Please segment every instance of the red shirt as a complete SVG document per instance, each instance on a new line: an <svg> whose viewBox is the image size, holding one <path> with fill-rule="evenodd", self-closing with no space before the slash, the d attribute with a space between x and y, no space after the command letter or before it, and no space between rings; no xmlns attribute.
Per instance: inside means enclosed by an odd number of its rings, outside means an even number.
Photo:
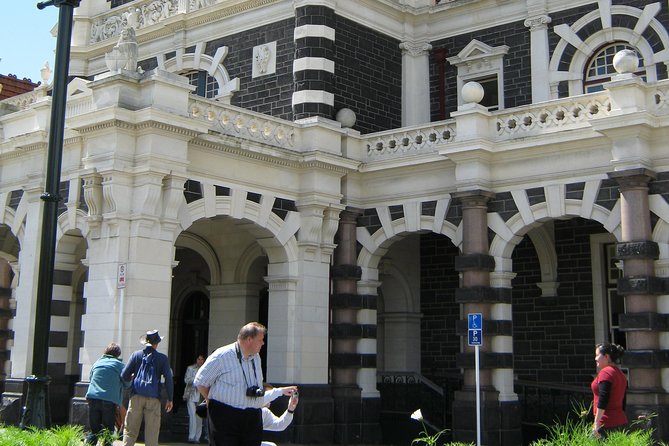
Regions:
<svg viewBox="0 0 669 446"><path fill-rule="evenodd" d="M623 402L627 386L627 380L624 374L619 368L612 366L607 366L600 370L598 374L591 384L591 388L594 395L594 412L596 415L599 397L599 383L603 381L608 381L611 385L609 401L601 420L604 427L609 428L627 424L628 420L623 409Z"/></svg>

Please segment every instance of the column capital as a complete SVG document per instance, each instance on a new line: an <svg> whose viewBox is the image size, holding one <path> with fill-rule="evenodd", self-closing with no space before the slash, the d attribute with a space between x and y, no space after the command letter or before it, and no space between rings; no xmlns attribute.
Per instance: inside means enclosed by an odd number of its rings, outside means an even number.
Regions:
<svg viewBox="0 0 669 446"><path fill-rule="evenodd" d="M476 190L460 191L451 194L452 198L461 202L463 206L470 207L483 206L487 206L488 201L496 195L493 192L481 189Z"/></svg>
<svg viewBox="0 0 669 446"><path fill-rule="evenodd" d="M363 214L363 210L358 208L349 207L347 206L339 215L340 224L357 224L357 218Z"/></svg>
<svg viewBox="0 0 669 446"><path fill-rule="evenodd" d="M528 27L532 31L543 29L547 29L547 25L552 21L551 17L545 14L529 17L524 21L524 26Z"/></svg>
<svg viewBox="0 0 669 446"><path fill-rule="evenodd" d="M624 170L611 172L607 173L608 177L616 181L622 190L641 187L647 187L648 183L656 178L657 174L652 170L645 168L634 168Z"/></svg>
<svg viewBox="0 0 669 446"><path fill-rule="evenodd" d="M432 49L432 45L425 41L404 41L399 44L399 48L401 49L403 54L407 54L411 56L421 56L426 55Z"/></svg>

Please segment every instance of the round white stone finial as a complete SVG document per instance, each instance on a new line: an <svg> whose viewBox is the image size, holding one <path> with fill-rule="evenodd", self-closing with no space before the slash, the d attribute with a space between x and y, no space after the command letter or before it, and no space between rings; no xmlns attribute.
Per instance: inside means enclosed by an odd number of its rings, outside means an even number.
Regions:
<svg viewBox="0 0 669 446"><path fill-rule="evenodd" d="M340 123L343 128L352 128L355 123L357 118L355 112L348 108L341 108L336 114L335 120Z"/></svg>
<svg viewBox="0 0 669 446"><path fill-rule="evenodd" d="M615 54L612 62L613 66L617 73L622 74L630 73L634 73L638 69L639 63L639 59L635 51L628 49L623 49Z"/></svg>
<svg viewBox="0 0 669 446"><path fill-rule="evenodd" d="M462 97L464 103L480 103L484 96L484 89L479 83L474 81L470 81L463 85L461 93Z"/></svg>

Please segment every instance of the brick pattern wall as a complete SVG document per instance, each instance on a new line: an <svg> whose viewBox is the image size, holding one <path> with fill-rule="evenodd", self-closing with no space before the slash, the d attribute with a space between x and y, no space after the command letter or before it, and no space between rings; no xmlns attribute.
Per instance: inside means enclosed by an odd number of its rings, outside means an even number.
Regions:
<svg viewBox="0 0 669 446"><path fill-rule="evenodd" d="M9 207L16 211L17 210L23 194L23 190L13 190L10 194L10 198L8 204Z"/></svg>
<svg viewBox="0 0 669 446"><path fill-rule="evenodd" d="M433 49L442 48L446 51L446 57L456 56L465 46L475 39L480 41L492 47L506 45L510 47L508 54L504 58L504 66L503 70L504 82L504 107L508 108L531 104L531 80L530 41L529 29L521 22L502 24L494 27L464 34L447 39L432 42ZM457 108L457 100L458 96L457 85L457 67L446 62L445 69L445 109L447 119ZM435 59L431 58L430 63L431 107L431 115L433 120L437 120L439 111L439 99L435 93L438 89L438 69Z"/></svg>
<svg viewBox="0 0 669 446"><path fill-rule="evenodd" d="M490 200L488 204L488 208L489 212L496 212L506 221L510 218L518 213L518 209L514 200L510 192L502 192L497 194L494 198Z"/></svg>
<svg viewBox="0 0 669 446"><path fill-rule="evenodd" d="M536 285L541 279L538 257L528 236L515 248L512 258L514 271L517 275L513 281L514 373L521 379L550 383L561 383L585 386L589 384L595 371L593 359L594 337L590 235L605 232L599 223L578 218L564 221L555 220L556 249L558 260L558 296L554 298L541 297L541 291Z"/></svg>
<svg viewBox="0 0 669 446"><path fill-rule="evenodd" d="M611 211L620 197L620 191L616 180L608 179L601 182L599 191L595 203Z"/></svg>
<svg viewBox="0 0 669 446"><path fill-rule="evenodd" d="M357 227L365 227L370 235L374 234L377 230L381 228L382 226L379 219L377 210L374 208L370 208L364 210L361 216L359 216L356 223Z"/></svg>
<svg viewBox="0 0 669 446"><path fill-rule="evenodd" d="M212 57L220 46L227 46L229 50L228 54L223 63L231 79L240 78L240 91L234 94L231 103L236 106L292 121L293 65L295 46L293 41L295 20L291 18L214 40L207 43L205 53ZM275 40L277 44L276 51L276 73L252 79L252 66L253 48L258 45L274 42Z"/></svg>
<svg viewBox="0 0 669 446"><path fill-rule="evenodd" d="M386 36L342 17L336 15L336 47L334 57L336 70L335 85L336 91L334 112L348 107L356 113L357 120L354 128L364 134L401 127L402 56L398 40Z"/></svg>
<svg viewBox="0 0 669 446"><path fill-rule="evenodd" d="M658 194L662 195L665 200L669 203L669 171L657 173L656 179L652 181L649 185L649 194Z"/></svg>
<svg viewBox="0 0 669 446"><path fill-rule="evenodd" d="M69 185L70 185L69 181L61 181L59 184L59 189L58 194L60 198L57 205L57 215L59 216L63 213L67 211L67 204L69 192Z"/></svg>
<svg viewBox="0 0 669 446"><path fill-rule="evenodd" d="M421 345L422 357L421 366L422 374L437 383L442 383L446 381L445 374L460 372L455 366L455 355L460 352L460 336L455 333L456 321L460 320L460 306L455 301L455 291L459 286L459 276L454 267L455 257L459 255L459 251L447 237L433 233L420 235L421 271L420 285L421 289L421 309L423 316L421 323Z"/></svg>

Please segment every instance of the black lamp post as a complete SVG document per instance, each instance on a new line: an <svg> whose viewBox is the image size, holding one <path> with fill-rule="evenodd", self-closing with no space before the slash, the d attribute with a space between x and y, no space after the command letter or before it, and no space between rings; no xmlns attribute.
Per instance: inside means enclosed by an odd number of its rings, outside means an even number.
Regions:
<svg viewBox="0 0 669 446"><path fill-rule="evenodd" d="M40 253L33 348L32 376L26 377L27 389L26 401L20 423L21 427L33 426L39 428L50 428L51 420L49 407L48 386L50 379L47 374L51 305L55 256L58 201L60 201L59 192L65 119L67 82L69 69L70 45L73 23L73 9L79 5L80 0L48 0L37 4L37 9L43 9L48 6L55 6L59 8L58 30L52 94L52 104L49 133L45 192L40 197L44 202Z"/></svg>

